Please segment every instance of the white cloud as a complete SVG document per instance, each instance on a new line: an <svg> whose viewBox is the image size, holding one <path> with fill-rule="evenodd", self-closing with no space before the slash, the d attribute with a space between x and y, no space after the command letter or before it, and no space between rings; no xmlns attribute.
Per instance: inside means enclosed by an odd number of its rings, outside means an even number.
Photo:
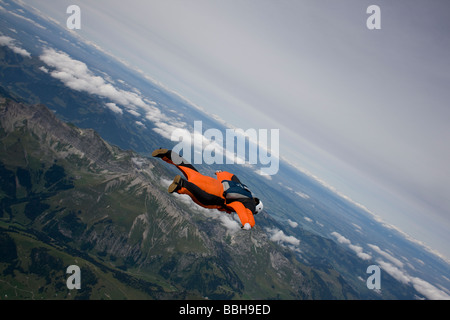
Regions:
<svg viewBox="0 0 450 320"><path fill-rule="evenodd" d="M398 268L392 264L388 262L386 262L378 258L377 262L382 270L383 271L387 272L389 274L394 278L400 282L407 284L410 282L410 278L405 271L402 270Z"/></svg>
<svg viewBox="0 0 450 320"><path fill-rule="evenodd" d="M371 255L364 252L363 253L363 248L360 246L355 245L351 244L350 243L349 248L352 250L356 253L358 257L364 260L369 260L373 257Z"/></svg>
<svg viewBox="0 0 450 320"><path fill-rule="evenodd" d="M49 73L49 70L43 66L39 67L38 69L45 73Z"/></svg>
<svg viewBox="0 0 450 320"><path fill-rule="evenodd" d="M141 117L141 114L140 114L134 110L130 109L126 109L126 111L136 117Z"/></svg>
<svg viewBox="0 0 450 320"><path fill-rule="evenodd" d="M310 197L310 196L306 194L299 191L294 192L300 197L304 199L309 199Z"/></svg>
<svg viewBox="0 0 450 320"><path fill-rule="evenodd" d="M219 219L222 224L226 229L232 233L234 233L241 230L241 224L235 220L230 215L222 213L219 213Z"/></svg>
<svg viewBox="0 0 450 320"><path fill-rule="evenodd" d="M82 91L108 98L119 104L126 105L132 103L130 95L132 93L118 90L112 85L99 76L95 76L88 68L86 64L80 61L73 59L68 55L66 53L57 51L53 49L44 49L43 53L39 58L50 67L56 68L51 73L52 76L62 81L67 86L78 91Z"/></svg>
<svg viewBox="0 0 450 320"><path fill-rule="evenodd" d="M272 181L272 175L261 173L261 169L256 170L254 171L262 177L270 181L271 179Z"/></svg>
<svg viewBox="0 0 450 320"><path fill-rule="evenodd" d="M138 118L140 122L144 124L142 120L147 120L153 123L155 127L152 129L163 137L169 140L179 141L172 135L183 130L183 136L190 136L190 144L196 144L196 141L201 141L203 155L208 151L214 150L215 158L207 158L213 162L218 163L214 160L226 158L226 162L230 161L241 164L245 164L245 159L237 155L237 159L235 159L236 154L224 146L223 137L207 137L207 129L205 133L196 131L191 134L187 130L187 124L174 117L169 116L156 107L157 103L147 98L142 96L138 90L128 91L117 88L111 82L107 81L108 75L101 76L95 75L84 62L72 58L64 52L55 50L51 48L45 48L39 58L49 67L45 69L51 76L62 81L65 85L75 90L97 95L112 100L105 105L113 112L123 114L123 110L133 115ZM249 133L236 130L236 134L242 134L247 138L251 138ZM258 144L259 152L266 147ZM270 175L262 174L267 179L273 179ZM193 162L192 159L187 158L188 161ZM202 159L207 163L206 159Z"/></svg>
<svg viewBox="0 0 450 320"><path fill-rule="evenodd" d="M350 240L349 240L340 234L336 232L332 232L331 235L335 237L339 243L346 244L348 245L351 244Z"/></svg>
<svg viewBox="0 0 450 320"><path fill-rule="evenodd" d="M406 271L399 268L388 262L378 259L377 262L380 266L381 270L386 272L394 278L399 281L405 284L409 284L413 286L415 290L422 294L429 299L434 300L450 300L450 295L439 289L428 282L424 280L417 277L410 276Z"/></svg>
<svg viewBox="0 0 450 320"><path fill-rule="evenodd" d="M135 123L139 126L146 128L146 126L140 121L135 121Z"/></svg>
<svg viewBox="0 0 450 320"><path fill-rule="evenodd" d="M362 230L361 226L360 226L355 223L351 223L356 229L357 227L357 232L358 230L361 231Z"/></svg>
<svg viewBox="0 0 450 320"><path fill-rule="evenodd" d="M357 245L352 244L351 241L337 232L332 232L331 235L335 237L339 243L341 243L347 245L350 249L356 253L358 257L364 260L369 260L373 257L371 255L364 252L362 247Z"/></svg>
<svg viewBox="0 0 450 320"><path fill-rule="evenodd" d="M293 228L296 228L298 225L298 223L289 219L288 220L289 225Z"/></svg>
<svg viewBox="0 0 450 320"><path fill-rule="evenodd" d="M409 275L407 271L403 269L404 263L399 260L377 246L369 243L369 247L385 258L391 262L387 262L381 259L377 259L376 261L379 265L381 269L389 274L394 278L402 283L412 285L418 292L422 294L429 299L434 300L450 300L450 296L445 292L434 286L428 282L420 278ZM423 263L420 259L419 261Z"/></svg>
<svg viewBox="0 0 450 320"><path fill-rule="evenodd" d="M305 216L304 219L309 222L313 222L314 221L310 218Z"/></svg>
<svg viewBox="0 0 450 320"><path fill-rule="evenodd" d="M394 257L390 254L382 250L377 246L372 244L368 244L368 246L379 254L393 263L398 267L401 268L403 268L405 264L398 259Z"/></svg>
<svg viewBox="0 0 450 320"><path fill-rule="evenodd" d="M119 114L123 114L123 112L121 108L119 107L114 103L106 103L105 105L112 111L115 113Z"/></svg>
<svg viewBox="0 0 450 320"><path fill-rule="evenodd" d="M31 56L31 54L27 51L25 49L21 48L14 43L16 42L14 39L7 36L0 36L0 45L6 46L9 48L14 52L23 56L23 57L27 57L30 58Z"/></svg>
<svg viewBox="0 0 450 320"><path fill-rule="evenodd" d="M441 290L432 285L426 281L422 279L416 277L412 277L411 282L414 288L419 292L423 294L428 298L434 300L450 300L450 296Z"/></svg>
<svg viewBox="0 0 450 320"><path fill-rule="evenodd" d="M267 228L267 231L271 234L270 239L272 241L280 243L284 243L292 245L297 246L300 244L300 240L292 236L288 236L281 230L274 228Z"/></svg>
<svg viewBox="0 0 450 320"><path fill-rule="evenodd" d="M125 106L128 106L146 108L147 106L140 96L133 92L118 89L110 83L106 82L104 78L94 75L89 69L86 64L78 60L73 59L65 53L51 49L44 49L44 51L40 58L48 66L55 69L49 73L55 78L59 79L67 86L78 91L83 91L103 97L111 99L115 103Z"/></svg>
<svg viewBox="0 0 450 320"><path fill-rule="evenodd" d="M139 111L142 111L146 119L152 122L155 126L154 131L170 140L173 130L187 126L184 122L178 121L164 114L156 107L156 103L146 98L143 98L138 91L133 92L116 88L114 85L108 82L102 77L93 74L93 73L84 62L73 59L66 53L49 48L45 48L40 58L47 66L54 69L50 71L44 67L53 77L60 80L67 86L74 90L87 92L93 94L113 100L105 105L114 112L123 114L123 110L118 105L124 106L127 112L137 117L143 117Z"/></svg>
<svg viewBox="0 0 450 320"><path fill-rule="evenodd" d="M159 109L153 106L148 106L146 109L148 110L145 117L147 120L151 121L158 127L153 130L158 133L162 136L170 140L174 131L178 129L186 127L186 123L178 121L173 118L169 117L161 112Z"/></svg>
<svg viewBox="0 0 450 320"><path fill-rule="evenodd" d="M387 252L383 250L378 246L373 244L368 244L368 246L383 257L389 260L391 262L387 262L379 258L376 260L382 271L386 272L399 282L411 285L420 293L429 299L436 300L449 300L450 296L446 293L424 280L416 277L410 276L403 268L405 264ZM369 260L373 258L370 254L363 252L362 247L352 244L351 241L337 232L332 232L331 235L335 237L338 242L346 245L357 254L357 256L364 260Z"/></svg>

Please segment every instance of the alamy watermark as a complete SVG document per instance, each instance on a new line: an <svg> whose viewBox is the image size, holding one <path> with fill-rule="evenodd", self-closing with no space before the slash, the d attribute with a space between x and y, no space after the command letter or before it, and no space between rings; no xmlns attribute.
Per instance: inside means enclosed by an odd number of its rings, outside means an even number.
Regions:
<svg viewBox="0 0 450 320"><path fill-rule="evenodd" d="M72 274L67 278L66 285L69 290L76 289L81 289L81 271L79 266L75 265L71 265L67 267L66 272L68 274Z"/></svg>
<svg viewBox="0 0 450 320"><path fill-rule="evenodd" d="M367 288L371 290L376 289L381 289L381 270L379 266L377 265L371 265L367 268L366 273L371 274L367 279L366 284Z"/></svg>
<svg viewBox="0 0 450 320"><path fill-rule="evenodd" d="M244 131L243 129L225 129L225 136L221 130L213 128L208 129L203 132L203 125L202 121L194 121L193 133L192 134L186 129L175 129L172 133L171 140L180 142L171 150L182 155L184 159L194 164L245 164L260 165L260 175L275 175L279 169L279 129L255 129L251 128Z"/></svg>
<svg viewBox="0 0 450 320"><path fill-rule="evenodd" d="M71 5L67 7L66 12L66 13L71 15L67 18L66 23L67 28L71 30L76 29L81 29L81 10L79 6L77 5Z"/></svg>
<svg viewBox="0 0 450 320"><path fill-rule="evenodd" d="M377 5L370 5L365 12L370 15L366 21L366 25L369 30L377 30L381 29L381 8ZM72 30L77 29L81 29L81 8L77 5L71 5L66 8L66 13L70 15L66 21L66 27Z"/></svg>
<svg viewBox="0 0 450 320"><path fill-rule="evenodd" d="M377 5L371 5L367 8L366 13L371 15L366 19L366 25L369 30L380 30L381 28L381 10L379 6Z"/></svg>

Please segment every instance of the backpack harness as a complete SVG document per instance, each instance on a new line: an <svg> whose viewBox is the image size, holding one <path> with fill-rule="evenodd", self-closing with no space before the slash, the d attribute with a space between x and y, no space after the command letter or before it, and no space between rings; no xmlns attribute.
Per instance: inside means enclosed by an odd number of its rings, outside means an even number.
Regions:
<svg viewBox="0 0 450 320"><path fill-rule="evenodd" d="M252 199L253 197L251 192L246 185L236 182L229 180L223 180L222 183L224 191L223 194L226 200Z"/></svg>

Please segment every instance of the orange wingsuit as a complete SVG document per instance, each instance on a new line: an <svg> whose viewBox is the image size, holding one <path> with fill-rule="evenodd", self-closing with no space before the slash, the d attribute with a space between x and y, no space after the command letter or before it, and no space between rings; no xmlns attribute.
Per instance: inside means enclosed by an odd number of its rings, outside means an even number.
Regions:
<svg viewBox="0 0 450 320"><path fill-rule="evenodd" d="M252 227L255 225L254 215L255 209L254 199L227 201L223 195L224 191L222 180L230 180L239 181L235 175L231 173L222 171L216 172L216 178L206 176L200 173L189 163L177 154L168 149L158 149L153 152L152 156L159 157L166 162L175 165L183 174L187 180L181 179L176 177L172 185L175 188L171 191L169 186L169 192L173 192L189 195L194 202L200 206L210 209L217 209L221 211L236 212L243 226L247 223Z"/></svg>

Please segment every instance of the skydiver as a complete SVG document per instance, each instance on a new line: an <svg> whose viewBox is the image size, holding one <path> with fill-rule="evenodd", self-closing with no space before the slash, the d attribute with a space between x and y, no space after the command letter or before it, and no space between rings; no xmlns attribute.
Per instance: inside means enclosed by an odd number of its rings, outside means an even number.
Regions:
<svg viewBox="0 0 450 320"><path fill-rule="evenodd" d="M164 161L177 167L183 174L186 179L177 174L172 183L168 188L168 193L188 194L197 205L210 209L217 209L229 213L236 212L242 224L241 229L250 230L255 224L254 215L260 212L263 208L263 204L258 198L254 197L251 192L234 174L220 170L216 171L216 178L203 175L190 163L179 155L171 150L159 148L153 151L152 156L160 158Z"/></svg>

